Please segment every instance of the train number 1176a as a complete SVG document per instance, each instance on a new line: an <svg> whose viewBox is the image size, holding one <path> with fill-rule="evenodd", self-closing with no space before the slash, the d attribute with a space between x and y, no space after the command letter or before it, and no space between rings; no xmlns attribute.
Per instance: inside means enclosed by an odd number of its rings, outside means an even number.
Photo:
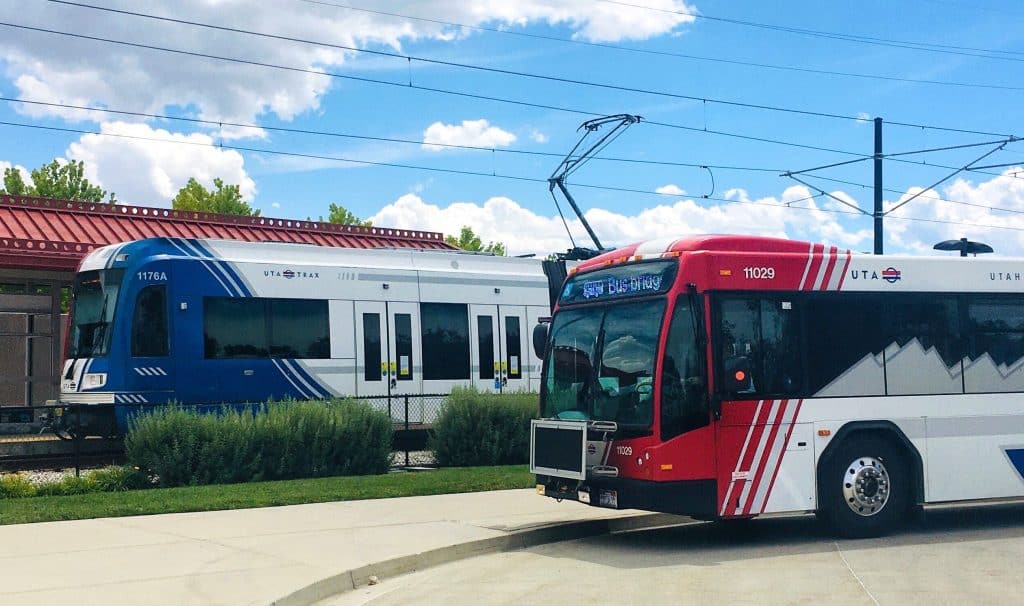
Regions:
<svg viewBox="0 0 1024 606"><path fill-rule="evenodd" d="M776 275L776 270L772 267L743 267L744 277L747 279L774 279Z"/></svg>

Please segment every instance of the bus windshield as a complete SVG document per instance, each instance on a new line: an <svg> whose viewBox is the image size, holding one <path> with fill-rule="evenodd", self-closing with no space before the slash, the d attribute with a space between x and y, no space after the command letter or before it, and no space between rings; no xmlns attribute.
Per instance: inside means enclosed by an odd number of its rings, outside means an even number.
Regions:
<svg viewBox="0 0 1024 606"><path fill-rule="evenodd" d="M551 342L544 375L543 418L616 421L623 429L644 430L651 426L654 414L653 395L654 368L659 334L665 307L663 299L562 310L555 314L551 330Z"/></svg>
<svg viewBox="0 0 1024 606"><path fill-rule="evenodd" d="M124 272L120 269L81 272L76 278L73 295L74 299L68 353L68 358L99 357L107 355L110 341L111 326L115 311L118 294Z"/></svg>

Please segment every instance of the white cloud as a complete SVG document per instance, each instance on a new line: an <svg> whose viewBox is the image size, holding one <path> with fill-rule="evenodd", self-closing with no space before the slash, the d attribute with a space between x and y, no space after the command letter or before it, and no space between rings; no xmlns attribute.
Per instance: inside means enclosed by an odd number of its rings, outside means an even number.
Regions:
<svg viewBox="0 0 1024 606"><path fill-rule="evenodd" d="M607 247L663 237L705 233L731 233L765 235L826 243L868 253L874 240L871 217L841 213L854 212L831 198L806 199L813 193L803 186L791 186L776 196L753 198L744 190L732 187L723 195L733 202L719 203L690 198L645 208L631 215L593 207L585 213L588 221ZM928 192L885 218L885 252L936 255L931 246L938 241L963 237L993 245L998 256L1024 256L1024 179L1012 176L1024 168L1014 167L997 177L977 183L961 178L939 192L943 198L969 203L973 206L928 199L937 193ZM419 196L410 192L384 207L370 219L379 226L457 233L462 225L469 225L483 240L505 242L510 254L536 253L541 254L564 250L571 245L558 215L539 214L506 197L493 197L481 203L457 201L446 206L426 202ZM568 222L578 245L591 245L578 219ZM887 210L921 190L913 187L898 199L884 202ZM854 204L864 205L842 190L829 193ZM910 217L944 223L903 220ZM993 206L1014 212L999 212Z"/></svg>
<svg viewBox="0 0 1024 606"><path fill-rule="evenodd" d="M118 199L124 203L151 206L168 206L171 200L191 176L207 187L213 187L213 178L221 178L227 184L239 184L242 197L251 202L256 194L256 186L245 170L243 156L236 151L213 147L214 140L208 135L197 133L189 134L173 133L146 125L121 122L102 123L100 130L104 135L87 134L68 146L66 157L85 162L87 179L111 192L116 192Z"/></svg>
<svg viewBox="0 0 1024 606"><path fill-rule="evenodd" d="M278 70L12 29L0 37L0 67L21 98L155 113L184 108L206 120L247 122L270 112L285 121L317 108L333 80L317 74ZM404 43L423 39L450 40L471 35L470 31L425 21L407 20L321 4L290 2L283 14L281 3L238 0L181 0L172 5L154 0L108 0L104 6L164 16L188 15L189 20L361 48L382 46L400 49ZM321 71L357 60L358 54L340 49L279 41L49 3L7 3L0 10L0 20L91 36L138 42L202 53ZM480 0L473 2L430 3L430 17L440 21L520 27L536 23L568 25L578 38L607 42L655 37L695 18L666 11L695 11L681 0L645 0L645 4L662 11L584 0ZM17 110L35 117L59 115L67 119L99 121L96 113L21 105ZM388 0L374 3L374 10L423 15L423 3L414 0ZM253 135L234 131L235 136Z"/></svg>
<svg viewBox="0 0 1024 606"><path fill-rule="evenodd" d="M607 247L662 237L702 233L743 233L816 240L861 250L871 239L870 229L850 230L838 223L839 216L822 210L811 200L807 210L788 209L780 203L809 196L810 192L802 186L789 187L779 198L752 199L742 190L731 190L735 202L722 204L700 204L691 199L645 208L632 216L597 208L586 211L586 218ZM454 234L464 225L469 225L484 241L499 241L506 245L510 254L538 253L543 254L568 249L570 243L561 220L557 215L549 216L539 214L506 197L493 197L480 204L469 202L456 202L444 207L426 202L414 194L406 194L383 208L370 219L377 225L406 229L422 229ZM591 245L581 224L575 219L569 225L578 244Z"/></svg>
<svg viewBox="0 0 1024 606"><path fill-rule="evenodd" d="M549 137L544 133L537 130L533 130L528 137L533 141L540 144L544 144L549 141Z"/></svg>
<svg viewBox="0 0 1024 606"><path fill-rule="evenodd" d="M867 123L873 119L870 113L864 112L857 112L857 123Z"/></svg>
<svg viewBox="0 0 1024 606"><path fill-rule="evenodd" d="M515 135L498 127L492 125L485 119L465 120L459 125L434 122L423 132L423 148L432 151L441 151L453 148L446 148L441 145L457 145L489 148L500 147L506 147L517 140Z"/></svg>
<svg viewBox="0 0 1024 606"><path fill-rule="evenodd" d="M668 184L661 187L656 188L656 192L660 194L679 196L685 195L686 191L674 184Z"/></svg>
<svg viewBox="0 0 1024 606"><path fill-rule="evenodd" d="M1023 170L1020 166L1005 169L1002 175L977 183L965 178L958 178L938 192L928 191L893 212L885 221L885 240L905 250L932 253L932 246L939 241L964 237L993 245L998 256L1024 256L1024 179L1014 174ZM885 202L885 208L890 209L921 191L920 187L910 189L896 200ZM927 219L934 222L900 220L908 217ZM936 196L950 201L939 201Z"/></svg>

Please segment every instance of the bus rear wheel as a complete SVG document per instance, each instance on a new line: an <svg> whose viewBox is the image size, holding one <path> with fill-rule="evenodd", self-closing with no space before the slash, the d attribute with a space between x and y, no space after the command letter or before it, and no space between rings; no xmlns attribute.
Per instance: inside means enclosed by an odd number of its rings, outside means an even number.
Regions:
<svg viewBox="0 0 1024 606"><path fill-rule="evenodd" d="M888 441L873 437L854 437L841 444L819 478L821 489L820 516L836 534L848 538L863 538L880 536L888 533L899 524L908 508L911 484L910 472L902 449Z"/></svg>

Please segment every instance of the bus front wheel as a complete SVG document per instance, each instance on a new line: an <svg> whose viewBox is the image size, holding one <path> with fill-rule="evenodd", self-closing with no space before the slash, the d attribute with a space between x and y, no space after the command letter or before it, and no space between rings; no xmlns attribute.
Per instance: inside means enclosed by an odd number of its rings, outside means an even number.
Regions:
<svg viewBox="0 0 1024 606"><path fill-rule="evenodd" d="M891 531L902 519L910 497L911 479L905 455L901 448L884 439L873 436L853 436L845 441L827 464L819 479L821 489L819 514L837 535L850 538L861 538L881 536Z"/></svg>

